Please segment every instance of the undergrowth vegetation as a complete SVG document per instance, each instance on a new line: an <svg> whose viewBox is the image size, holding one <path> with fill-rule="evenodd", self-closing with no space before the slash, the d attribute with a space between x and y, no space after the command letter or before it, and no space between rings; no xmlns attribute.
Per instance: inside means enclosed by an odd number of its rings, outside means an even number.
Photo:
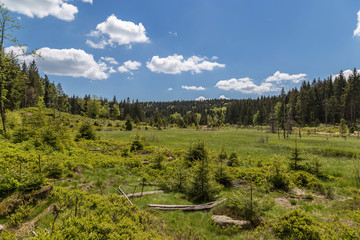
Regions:
<svg viewBox="0 0 360 240"><path fill-rule="evenodd" d="M210 131L190 129L140 130L125 131L129 123L106 120L91 120L85 117L56 112L42 108L29 108L14 112L7 112L8 129L7 137L0 138L0 223L5 229L0 235L4 239L24 238L53 239L226 239L358 239L360 219L359 162L359 141L356 137L347 139L310 134L297 139L292 135L286 139L278 139L277 135L254 129L224 128ZM166 212L150 209L147 204L168 204L173 205L202 204L224 198L228 199L209 211L184 213L180 211ZM225 215L248 223L247 227L235 226L219 226L210 219L214 215ZM163 194L146 196L132 199L133 205L119 194L120 190L128 194L159 190L164 190ZM133 130L143 126L131 123ZM105 131L104 126L110 126L112 131Z"/></svg>

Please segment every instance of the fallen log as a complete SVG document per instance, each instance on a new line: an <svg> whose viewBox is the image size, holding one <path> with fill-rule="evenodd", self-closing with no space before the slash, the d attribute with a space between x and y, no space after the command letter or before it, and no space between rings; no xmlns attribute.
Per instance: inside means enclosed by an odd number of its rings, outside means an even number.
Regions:
<svg viewBox="0 0 360 240"><path fill-rule="evenodd" d="M152 204L148 204L149 207L154 209L166 211L182 210L183 211L196 211L209 210L213 208L220 203L227 200L228 199L224 198L216 201L198 205L164 205Z"/></svg>
<svg viewBox="0 0 360 240"><path fill-rule="evenodd" d="M147 192L142 192L142 193L140 192L126 195L128 196L128 198L132 198L141 197L146 195L161 194L165 192L163 191L151 191Z"/></svg>
<svg viewBox="0 0 360 240"><path fill-rule="evenodd" d="M242 228L243 229L250 229L251 227L251 223L250 221L242 220L237 220L225 215L213 215L212 217L211 215L211 220L217 225L225 227L230 226L238 226Z"/></svg>

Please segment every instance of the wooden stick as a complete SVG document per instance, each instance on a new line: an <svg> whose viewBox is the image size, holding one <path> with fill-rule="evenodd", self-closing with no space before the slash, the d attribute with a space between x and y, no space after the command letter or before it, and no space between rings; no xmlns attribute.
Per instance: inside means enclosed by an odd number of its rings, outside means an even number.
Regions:
<svg viewBox="0 0 360 240"><path fill-rule="evenodd" d="M220 203L227 200L228 199L224 198L216 201L198 205L164 205L152 204L148 204L149 207L154 209L168 211L180 210L185 211L194 211L209 210L211 209Z"/></svg>
<svg viewBox="0 0 360 240"><path fill-rule="evenodd" d="M124 195L131 205L133 205L133 204L128 197L122 190L120 186L119 187L119 191Z"/></svg>
<svg viewBox="0 0 360 240"><path fill-rule="evenodd" d="M130 194L126 195L130 198L134 198L143 196L147 195L160 194L164 193L164 191L150 191L148 192L143 192Z"/></svg>

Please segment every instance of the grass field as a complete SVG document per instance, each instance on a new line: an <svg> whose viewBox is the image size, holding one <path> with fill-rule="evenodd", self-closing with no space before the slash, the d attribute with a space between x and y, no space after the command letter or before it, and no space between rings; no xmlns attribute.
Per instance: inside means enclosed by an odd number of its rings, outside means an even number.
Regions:
<svg viewBox="0 0 360 240"><path fill-rule="evenodd" d="M30 228L38 234L48 235L46 229L54 229L54 234L64 235L71 232L77 236L85 233L81 225L94 227L85 229L90 234L106 225L113 230L101 230L101 236L108 236L116 230L118 235L129 231L133 234L154 234L155 238L180 239L278 239L279 233L274 230L275 224L287 224L279 220L285 215L299 210L313 219L313 223L305 227L319 232L326 239L360 239L360 140L357 135L344 138L335 133L329 135L324 132L336 132L336 128L322 127L320 133L314 135L314 129L304 128L301 139L297 134L292 134L287 138L271 133L265 127L261 130L235 128L197 129L177 129L120 131L118 126L107 132L104 127L88 123L88 119L64 114L62 120L65 124L61 124L49 114L45 116L42 111L32 109L32 114L26 115L31 119L48 118L46 128L38 124L28 125L29 134L36 134L15 144L20 134L14 134L11 140L0 139L0 205L0 224L12 233L25 239L31 236ZM220 199L229 199L210 211L192 212L175 211L171 212L150 209L147 204L198 204ZM227 215L240 220L252 220L254 216L258 222L253 221L251 230L225 229L216 228L211 220L212 215ZM130 205L124 197L119 196L119 185L126 194L143 191L164 190L166 193L131 199L134 204L132 211L128 212ZM50 185L54 186L52 194L31 204L26 202L24 195L35 190L49 189ZM117 227L123 220L112 215L112 208L118 209L118 213L131 216L128 228ZM93 138L85 139L80 133L81 126L89 126L88 130ZM16 201L25 201L25 205L13 210L9 207ZM294 164L295 145L300 154L299 166ZM209 193L209 198L195 199L205 190ZM55 205L60 208L59 219L53 211L57 209L49 207ZM250 199L255 209L253 213L248 213ZM144 225L142 216L149 215L149 222ZM15 129L13 133L24 133L24 129ZM23 233L22 226L32 226ZM94 222L94 215L100 217ZM205 152L203 146L199 141L205 143Z"/></svg>
<svg viewBox="0 0 360 240"><path fill-rule="evenodd" d="M299 209L313 218L322 234L331 234L330 230L335 227L337 236L352 234L354 240L360 233L360 221L357 226L349 213L358 211L360 220L360 139L356 136L341 137L337 135L315 134L290 135L285 139L281 135L271 133L267 130L233 128L229 127L209 130L183 129L172 128L163 130L105 131L101 128L97 128L95 140L72 140L77 132L71 132L62 150L41 155L41 164L37 150L28 151L25 144L16 150L26 156L31 155L23 169L15 155L9 163L7 157L14 153L14 143L4 142L0 160L12 166L12 172L21 174L23 170L30 176L34 174L42 175L41 170L55 174L45 182L54 186L56 195L14 213L7 217L0 218L0 223L21 236L28 236L20 231L22 225L41 216L33 227L37 233L51 228L56 219L53 213L46 211L53 203L63 207L60 216L61 220L56 221L59 233L63 231L64 222L81 219L67 217L76 215L74 204L66 204L79 196L90 201L109 201L114 195L119 198L117 190L119 186L126 193L159 190L165 190L165 194L143 196L132 200L139 214L150 214L152 218L150 227L160 236L176 239L212 239L216 240L235 239L259 239L261 234L263 239L278 239L273 227L283 215L295 209ZM270 203L273 207L261 212L261 218L264 224L259 230L254 223L252 230L233 231L216 228L211 220L212 215L229 215L234 217L231 201L240 196L240 203L234 207L241 208L241 203L249 202L251 185L254 184L254 203L266 205ZM219 192L206 200L195 201L189 193L193 184L199 181L195 178L201 159L190 160L186 159L192 143L195 147L199 141L204 143L208 154L206 171L209 180L206 189L218 187ZM229 199L210 211L191 212L154 210L149 208L147 204L191 205L216 200L222 198ZM301 168L294 168L291 161L296 145L299 149L301 160ZM271 179L278 174L276 166L287 185L286 187L277 187ZM79 204L83 215L97 209L95 205ZM224 170L230 180L225 184L217 179L220 168ZM176 188L179 171L183 171L183 189ZM229 155L234 152L238 154L235 165L230 164ZM143 148L131 151L133 144L139 139ZM235 215L236 219L248 220L249 213ZM119 197L126 202L122 205L124 212L130 206L124 198ZM20 191L15 191L9 198L18 198ZM224 150L228 155L221 159L219 155ZM136 216L132 227L139 223ZM9 186L0 181L0 187ZM89 225L88 219L83 221L84 225ZM69 198L61 198L69 193ZM103 206L107 212L109 206ZM335 219L331 224L328 219ZM199 188L194 193L198 194ZM106 204L111 205L111 201Z"/></svg>
<svg viewBox="0 0 360 240"><path fill-rule="evenodd" d="M109 138L117 140L121 142L128 142L137 134L143 137L150 145L172 149L187 149L191 143L199 141L204 141L209 150L215 152L219 152L222 148L228 152L234 151L244 158L250 155L255 158L258 157L264 157L265 160L273 154L282 154L295 146L295 137L298 142L298 146L305 151L330 156L346 156L360 154L360 140L355 136L345 138L329 135L309 134L311 135L302 134L302 139L294 134L284 139L281 134L279 139L277 134L268 133L264 130L228 128L228 129L205 130L183 129L167 129L159 131L155 130L123 131L106 131L98 132L98 135L105 138ZM261 137L266 141L263 145L261 142Z"/></svg>
<svg viewBox="0 0 360 240"><path fill-rule="evenodd" d="M173 150L180 149L187 150L192 143L204 141L211 157L215 158L223 148L227 153L234 152L238 153L241 161L249 161L255 163L264 162L271 162L275 154L288 161L296 141L301 152L301 156L306 159L318 159L321 163L322 171L327 174L336 177L336 181L323 180L324 184L334 189L337 195L342 196L343 202L325 200L311 201L296 200L297 207L312 214L321 223L329 216L336 214L348 205L352 206L354 200L345 200L359 193L353 174L354 167L357 163L356 156L360 156L360 140L355 136L344 138L329 135L317 134L303 134L301 139L294 134L285 139L280 135L268 133L254 129L244 129L228 128L209 131L190 129L145 130L128 132L124 131L98 132L99 136L116 140L127 144L137 135L141 136L147 144L156 148L165 148ZM244 231L238 234L229 236L215 232L209 221L211 213L207 212L199 213L167 212L151 211L163 220L176 231L192 231L207 239L246 239L248 233ZM138 199L134 199L135 204L147 209L147 203L166 204L191 204L179 194L170 193L156 196L148 196ZM266 214L266 218L275 219L288 210L277 203L274 208ZM284 197L283 194L275 191L270 194L273 198ZM233 190L227 189L220 194L226 197Z"/></svg>
<svg viewBox="0 0 360 240"><path fill-rule="evenodd" d="M168 129L159 131L157 130L125 131L106 131L98 132L99 136L116 140L124 143L128 143L137 135L143 137L150 146L172 149L172 150L179 149L187 150L191 144L200 141L204 141L211 156L216 157L223 148L228 153L235 152L239 155L240 159L257 162L268 162L276 155L283 156L286 160L290 158L291 152L295 145L295 139L304 158L311 157L318 157L322 164L323 170L334 176L341 177L344 181L339 181L333 184L344 185L355 185L352 175L354 164L357 164L356 156L360 156L360 139L356 136L347 137L346 139L335 135L309 134L311 135L303 134L301 138L294 134L285 139L280 135L269 133L265 130L228 128L229 129L217 129L212 131L208 131L191 129Z"/></svg>

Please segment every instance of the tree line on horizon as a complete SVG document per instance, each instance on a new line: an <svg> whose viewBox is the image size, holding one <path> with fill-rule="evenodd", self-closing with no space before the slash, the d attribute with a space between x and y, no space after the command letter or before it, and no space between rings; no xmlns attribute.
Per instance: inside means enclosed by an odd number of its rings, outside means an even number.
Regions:
<svg viewBox="0 0 360 240"><path fill-rule="evenodd" d="M13 58L9 58L5 65L6 70L2 82L2 95L1 102L5 109L10 111L30 107L44 107L73 114L87 116L94 119L101 118L116 120L123 120L130 119L136 123L145 122L160 129L172 125L183 127L206 125L212 127L218 127L228 124L235 124L244 126L255 125L270 125L273 130L277 129L288 130L295 126L301 126L317 125L321 123L334 125L339 123L343 118L348 125L357 128L357 121L360 115L360 75L355 68L347 80L342 71L335 77L331 76L323 80L304 81L299 89L295 87L287 92L283 88L279 96L261 96L256 99L244 99L193 101L149 102L140 102L129 98L119 101L114 96L112 100L105 98L87 95L83 97L75 96L69 96L64 92L60 83L56 84L50 81L47 75L40 76L35 60L28 64L25 62L21 63Z"/></svg>

